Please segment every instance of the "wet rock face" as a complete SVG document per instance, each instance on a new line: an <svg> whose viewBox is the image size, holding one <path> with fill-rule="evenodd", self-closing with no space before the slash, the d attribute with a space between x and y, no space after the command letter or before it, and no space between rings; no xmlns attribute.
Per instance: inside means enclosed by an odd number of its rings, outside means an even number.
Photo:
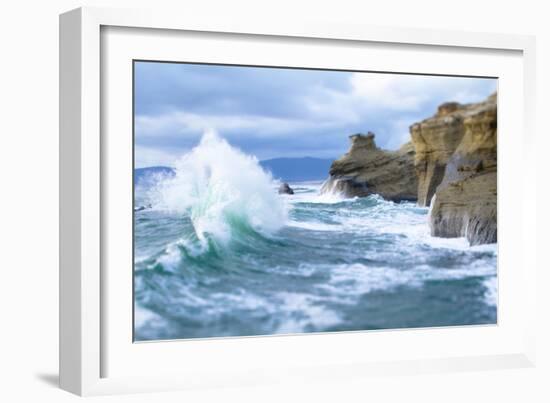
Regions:
<svg viewBox="0 0 550 403"><path fill-rule="evenodd" d="M443 187L436 195L430 218L431 235L449 238L466 236L471 246L497 242L497 215L496 192L496 173L473 177L466 182L455 182Z"/></svg>
<svg viewBox="0 0 550 403"><path fill-rule="evenodd" d="M376 146L374 134L370 132L366 134L357 134L350 136L351 148L345 155L333 162L329 172L329 178L321 189L321 193L339 193L347 197L363 197L372 194L378 194L388 200L397 201L407 200L416 201L418 184L414 169L414 149L411 143L406 144L396 151L388 151L380 149Z"/></svg>
<svg viewBox="0 0 550 403"><path fill-rule="evenodd" d="M430 221L432 235L442 237L457 237L466 236L471 245L497 242L497 107L495 94L482 103L466 105L455 105L450 108L442 106L434 117L411 126L411 134L416 151L415 167L419 180L419 204L428 205L433 197Z"/></svg>

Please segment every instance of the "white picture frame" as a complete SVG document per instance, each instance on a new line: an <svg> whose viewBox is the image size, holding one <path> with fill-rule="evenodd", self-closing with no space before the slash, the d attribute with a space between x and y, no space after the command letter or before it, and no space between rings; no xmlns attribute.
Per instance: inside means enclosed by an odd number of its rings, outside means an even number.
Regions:
<svg viewBox="0 0 550 403"><path fill-rule="evenodd" d="M536 224L535 211L522 190L514 196L502 178L519 183L526 189L534 189L536 177L530 163L522 173L510 168L506 157L508 150L519 150L525 160L534 156L535 40L529 36L390 28L323 23L295 24L283 21L211 20L167 12L94 8L81 8L60 15L60 384L63 389L81 395L91 395L221 386L337 379L384 374L388 375L533 366L535 361L535 313L536 266L533 236ZM200 50L239 38L228 57L252 63L269 65L274 60L258 51L246 51L248 46L270 44L283 49L297 45L302 49L315 43L338 52L342 48L341 60L330 63L356 63L357 54L370 47L394 49L381 57L380 69L391 71L474 75L499 70L504 84L499 89L499 324L491 327L428 329L312 335L273 336L134 344L128 334L128 299L131 283L124 289L127 278L106 270L115 258L124 263L129 253L113 251L108 241L120 231L122 236L132 229L124 219L116 221L110 212L127 207L127 166L127 155L121 159L121 170L110 163L110 158L129 146L124 135L111 135L115 126L125 133L131 118L128 108L128 81L123 78L134 51L149 59L167 58L185 33L192 33L186 52L195 52L192 61L205 61ZM418 51L427 56L423 62L413 60L404 65L402 55ZM446 63L433 56L439 52L454 60L472 60L472 63ZM312 52L300 65L324 63ZM212 44L192 45L206 36L212 37ZM113 290L123 296L121 304L112 297ZM140 34L139 47L130 41Z"/></svg>

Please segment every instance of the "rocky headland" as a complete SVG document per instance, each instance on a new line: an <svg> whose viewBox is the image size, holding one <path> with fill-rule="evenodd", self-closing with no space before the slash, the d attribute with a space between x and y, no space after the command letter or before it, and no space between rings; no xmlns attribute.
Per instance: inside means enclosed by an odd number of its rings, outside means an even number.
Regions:
<svg viewBox="0 0 550 403"><path fill-rule="evenodd" d="M351 143L350 150L343 156L332 163L329 173L329 178L321 189L321 193L339 193L349 197L363 197L372 194L378 194L386 199L394 201L416 201L418 182L414 170L414 146L409 142L396 151L381 150L375 143L375 136L371 131L367 134L354 134L349 137Z"/></svg>
<svg viewBox="0 0 550 403"><path fill-rule="evenodd" d="M411 140L396 151L382 150L376 146L374 133L350 135L351 146L349 152L333 162L329 172L329 178L322 187L322 192L337 192L349 197L363 197L374 193L393 201L416 201L421 206L430 206L430 225L432 235L440 237L466 237L471 245L497 242L497 96L494 94L483 102L465 105L454 102L441 104L434 116L414 124L410 128Z"/></svg>

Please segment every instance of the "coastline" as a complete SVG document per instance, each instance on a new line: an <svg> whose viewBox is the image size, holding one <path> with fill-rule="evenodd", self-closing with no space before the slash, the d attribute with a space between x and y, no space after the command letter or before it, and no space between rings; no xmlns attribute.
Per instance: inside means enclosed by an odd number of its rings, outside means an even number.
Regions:
<svg viewBox="0 0 550 403"><path fill-rule="evenodd" d="M497 262L496 221L494 217L495 243L476 226L473 231L464 230L460 223L491 221L490 209L470 209L470 204L489 205L497 194L489 192L485 201L471 198L473 182L496 179L496 160L492 163L496 145L496 106L488 105L443 104L434 116L411 128L412 140L395 152L379 149L373 133L351 135L349 152L332 162L325 180L295 181L265 170L255 157L244 153L213 133L209 133L169 171L153 172L152 181L137 182L136 195L146 208L135 211L135 250L139 252L134 265L137 340L196 338L493 324L497 323ZM447 212L449 187L463 204L452 206L457 230L441 231L450 224L434 220ZM447 144L443 158L433 151Z"/></svg>
<svg viewBox="0 0 550 403"><path fill-rule="evenodd" d="M334 161L329 172L329 178L321 191L325 193L339 193L349 196L365 197L371 194L378 194L388 200L399 201L403 200L416 201L418 206L430 206L430 226L432 235L447 238L466 237L471 245L497 243L497 191L496 187L497 169L497 97L495 93L482 102L464 105L454 102L447 102L439 106L435 115L410 126L410 140L395 151L382 150L376 145L374 133L349 135L350 149L346 154Z"/></svg>

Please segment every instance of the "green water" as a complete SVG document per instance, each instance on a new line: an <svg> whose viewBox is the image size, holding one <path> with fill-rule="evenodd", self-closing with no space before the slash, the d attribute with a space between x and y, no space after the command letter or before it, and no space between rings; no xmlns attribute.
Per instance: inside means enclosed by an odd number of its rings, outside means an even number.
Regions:
<svg viewBox="0 0 550 403"><path fill-rule="evenodd" d="M285 206L288 215L274 231L259 231L254 222L262 222L268 213L264 207L242 215L236 207L210 217L207 226L199 231L196 210L174 211L153 208L135 212L135 340L151 340L401 328L485 324L496 324L496 286L497 258L496 245L469 247L464 239L442 239L429 237L428 209L418 207L413 203L391 203L376 196L347 200L319 194L321 182L291 184L297 194L277 196ZM136 187L136 205L147 204L147 191Z"/></svg>

